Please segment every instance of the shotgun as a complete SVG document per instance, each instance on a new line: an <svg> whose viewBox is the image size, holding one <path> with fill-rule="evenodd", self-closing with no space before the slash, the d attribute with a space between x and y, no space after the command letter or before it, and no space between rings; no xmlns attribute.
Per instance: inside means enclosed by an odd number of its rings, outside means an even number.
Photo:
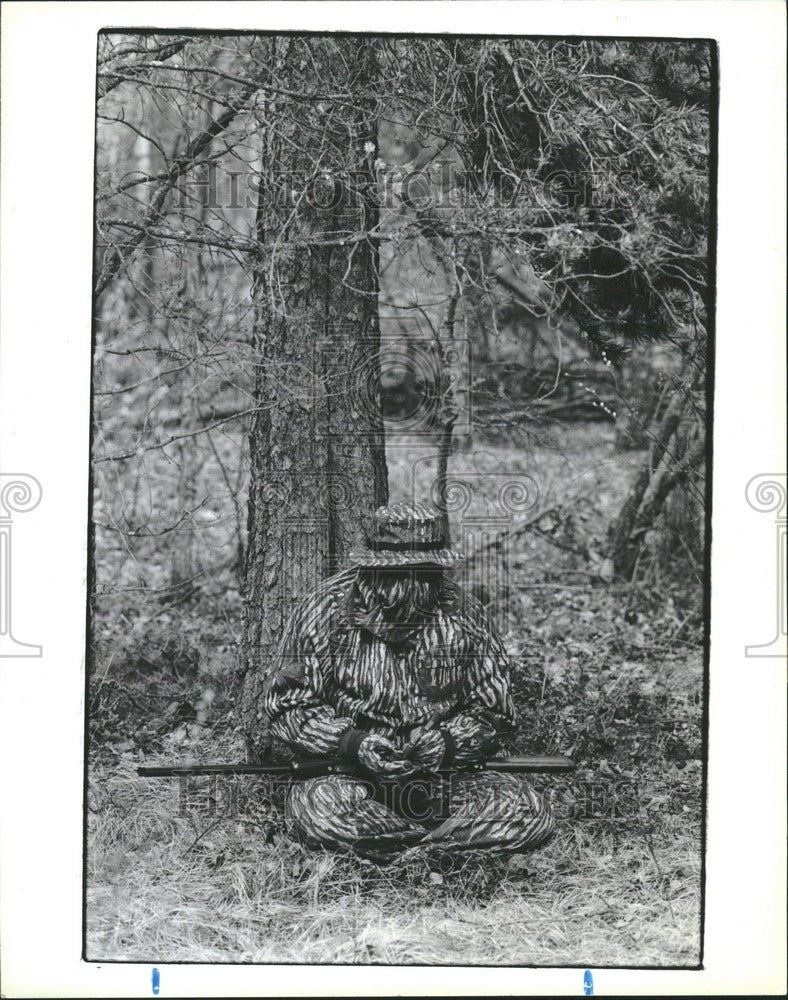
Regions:
<svg viewBox="0 0 788 1000"><path fill-rule="evenodd" d="M225 775L270 775L294 778L309 778L332 774L358 775L361 771L360 767L336 758L297 759L289 762L221 764L152 766L140 766L137 770L138 775L145 777L175 777ZM563 756L537 755L533 756L515 756L503 758L493 758L463 767L440 769L436 773L443 775L465 771L476 772L486 770L502 773L569 773L577 767L573 759Z"/></svg>

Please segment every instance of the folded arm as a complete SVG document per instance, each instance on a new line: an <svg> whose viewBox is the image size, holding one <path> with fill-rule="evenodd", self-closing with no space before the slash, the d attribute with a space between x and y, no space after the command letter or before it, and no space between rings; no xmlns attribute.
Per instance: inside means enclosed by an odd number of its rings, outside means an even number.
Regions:
<svg viewBox="0 0 788 1000"><path fill-rule="evenodd" d="M501 737L511 731L516 720L509 679L509 659L503 644L491 624L485 624L486 637L479 650L471 655L468 662L466 696L460 709L440 725L445 744L444 766L469 764L483 760L497 752Z"/></svg>
<svg viewBox="0 0 788 1000"><path fill-rule="evenodd" d="M341 752L343 740L352 729L352 719L338 716L328 701L326 693L329 682L330 660L327 640L324 647L312 632L303 627L303 613L299 608L288 623L280 647L277 667L271 678L266 692L264 705L274 735L296 751L311 756L335 756Z"/></svg>

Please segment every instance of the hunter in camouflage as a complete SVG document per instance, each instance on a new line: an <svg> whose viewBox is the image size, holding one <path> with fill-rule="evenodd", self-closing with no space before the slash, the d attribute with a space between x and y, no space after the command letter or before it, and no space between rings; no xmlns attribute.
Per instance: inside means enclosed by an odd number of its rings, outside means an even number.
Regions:
<svg viewBox="0 0 788 1000"><path fill-rule="evenodd" d="M512 730L515 720L505 648L482 607L446 575L463 557L445 547L438 512L425 506L400 504L380 508L373 516L368 548L351 554L352 567L327 580L295 609L282 640L279 663L266 693L265 706L274 736L300 755L338 757L359 766L359 778L332 774L292 784L288 792L286 815L291 830L309 846L351 850L382 860L416 845L454 850L481 848L501 852L518 851L544 844L552 832L553 818L549 806L522 776L466 770L497 751L501 737ZM437 770L454 770L449 777L438 777Z"/></svg>

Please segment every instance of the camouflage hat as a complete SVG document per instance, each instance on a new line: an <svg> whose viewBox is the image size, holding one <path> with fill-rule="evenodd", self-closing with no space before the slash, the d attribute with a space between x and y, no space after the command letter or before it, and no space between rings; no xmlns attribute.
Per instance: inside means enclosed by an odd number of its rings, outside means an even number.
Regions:
<svg viewBox="0 0 788 1000"><path fill-rule="evenodd" d="M371 530L368 536L368 548L350 552L350 562L362 567L385 567L430 565L451 568L465 557L445 547L440 514L433 507L417 504L397 504L378 508L372 517Z"/></svg>

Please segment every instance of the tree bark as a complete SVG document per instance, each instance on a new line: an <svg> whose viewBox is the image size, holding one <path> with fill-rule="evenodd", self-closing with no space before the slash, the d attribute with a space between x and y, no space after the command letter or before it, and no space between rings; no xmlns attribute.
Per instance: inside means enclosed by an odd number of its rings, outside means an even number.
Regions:
<svg viewBox="0 0 788 1000"><path fill-rule="evenodd" d="M436 506L441 516L442 532L446 546L450 546L451 538L447 501L448 464L451 453L454 428L458 414L456 402L445 359L446 346L441 339L440 329L435 341L438 369L438 383L439 399L438 408L439 444L436 465L435 494ZM449 301L445 326L445 335L451 343L454 339L454 329L459 298L459 291L455 290Z"/></svg>
<svg viewBox="0 0 788 1000"><path fill-rule="evenodd" d="M387 500L387 475L379 391L377 263L373 241L341 246L292 247L292 241L326 240L352 228L369 231L378 221L372 201L325 210L304 194L300 178L311 174L316 156L308 155L307 133L319 125L326 129L324 110L279 96L269 98L263 111L263 153L256 233L260 245L278 244L255 270L253 288L256 369L255 396L262 409L255 414L250 434L250 480L244 602L244 631L237 713L252 757L270 748L261 699L285 624L297 601L342 564L352 546L362 543L367 514ZM376 123L371 109L358 108L326 142L322 166L332 170L331 156L358 150L359 171L353 182L372 185L370 155L364 160L364 144L375 139ZM267 39L282 88L297 92L300 84L292 38ZM329 57L328 47L313 51L316 59ZM336 85L337 64L327 76ZM344 65L354 65L348 53Z"/></svg>
<svg viewBox="0 0 788 1000"><path fill-rule="evenodd" d="M602 576L609 579L614 576L628 580L633 578L645 534L654 524L674 488L687 480L692 471L702 463L705 453L705 444L702 436L688 446L682 441L681 425L686 413L686 398L677 392L671 400L653 435L649 456L637 476L616 520L610 528L607 556L603 563Z"/></svg>

